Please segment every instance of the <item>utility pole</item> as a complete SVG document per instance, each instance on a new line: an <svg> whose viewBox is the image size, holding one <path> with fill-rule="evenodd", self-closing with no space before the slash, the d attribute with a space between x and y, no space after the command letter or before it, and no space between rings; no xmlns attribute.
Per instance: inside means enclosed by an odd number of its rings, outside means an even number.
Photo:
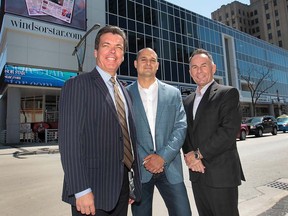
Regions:
<svg viewBox="0 0 288 216"><path fill-rule="evenodd" d="M98 29L99 27L100 29L100 24L95 24L93 27L88 30L78 43L74 49L73 54L72 52L73 57L76 53L76 55L78 63L78 71L81 72L83 71L83 66L85 57L86 47L86 39L89 34L93 31Z"/></svg>

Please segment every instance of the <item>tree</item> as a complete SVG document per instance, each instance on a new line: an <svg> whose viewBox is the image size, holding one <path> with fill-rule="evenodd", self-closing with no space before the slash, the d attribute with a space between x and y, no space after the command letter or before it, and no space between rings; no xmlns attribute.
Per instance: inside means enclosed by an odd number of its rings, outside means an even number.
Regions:
<svg viewBox="0 0 288 216"><path fill-rule="evenodd" d="M258 101L262 94L267 93L267 90L273 87L276 83L277 82L273 79L272 66L267 65L265 66L260 67L262 68L256 67L252 67L248 69L247 73L244 74L240 73L240 77L244 80L246 81L248 89L249 89L251 97L252 111L252 115L256 117L256 105Z"/></svg>

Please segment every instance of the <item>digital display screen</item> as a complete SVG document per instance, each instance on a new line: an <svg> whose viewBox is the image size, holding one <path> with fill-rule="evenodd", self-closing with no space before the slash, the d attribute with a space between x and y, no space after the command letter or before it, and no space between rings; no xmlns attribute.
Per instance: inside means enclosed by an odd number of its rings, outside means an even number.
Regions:
<svg viewBox="0 0 288 216"><path fill-rule="evenodd" d="M5 0L5 12L30 18L53 23L79 29L86 31L86 0Z"/></svg>
<svg viewBox="0 0 288 216"><path fill-rule="evenodd" d="M18 66L5 65L4 73L5 72L4 78L4 82L7 83L11 84L28 85L36 86L55 87L62 87L67 80L78 75L76 72L66 72L62 71L45 69L31 68L26 67Z"/></svg>

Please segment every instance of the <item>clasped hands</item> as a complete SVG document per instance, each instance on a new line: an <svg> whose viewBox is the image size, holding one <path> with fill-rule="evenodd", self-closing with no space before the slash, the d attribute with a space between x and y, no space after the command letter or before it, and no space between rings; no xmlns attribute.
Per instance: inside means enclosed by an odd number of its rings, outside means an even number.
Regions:
<svg viewBox="0 0 288 216"><path fill-rule="evenodd" d="M189 169L191 169L193 171L203 173L205 172L205 167L202 162L201 159L196 159L195 156L194 151L192 151L184 155L185 162Z"/></svg>
<svg viewBox="0 0 288 216"><path fill-rule="evenodd" d="M165 163L164 159L160 156L156 154L151 154L149 155L143 159L143 165L147 171L148 171L153 174L155 174L160 173L164 171L164 163Z"/></svg>

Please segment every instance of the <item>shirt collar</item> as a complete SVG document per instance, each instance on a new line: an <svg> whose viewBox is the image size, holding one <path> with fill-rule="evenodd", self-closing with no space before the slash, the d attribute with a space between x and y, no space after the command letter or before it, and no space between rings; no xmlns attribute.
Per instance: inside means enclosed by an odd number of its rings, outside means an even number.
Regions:
<svg viewBox="0 0 288 216"><path fill-rule="evenodd" d="M146 93L154 92L154 91L158 86L158 81L159 80L155 79L155 82L151 84L148 88L143 88L139 83L138 81L137 84L138 82L138 87L139 91L142 91Z"/></svg>
<svg viewBox="0 0 288 216"><path fill-rule="evenodd" d="M110 81L110 80L112 76L108 73L103 70L98 66L96 64L96 68L99 73L106 84L107 83L112 84ZM115 74L115 79L117 78L117 74Z"/></svg>
<svg viewBox="0 0 288 216"><path fill-rule="evenodd" d="M204 95L206 91L209 87L214 81L214 78L212 81L207 84L199 91L199 86L197 86L196 93L198 96L203 95Z"/></svg>

